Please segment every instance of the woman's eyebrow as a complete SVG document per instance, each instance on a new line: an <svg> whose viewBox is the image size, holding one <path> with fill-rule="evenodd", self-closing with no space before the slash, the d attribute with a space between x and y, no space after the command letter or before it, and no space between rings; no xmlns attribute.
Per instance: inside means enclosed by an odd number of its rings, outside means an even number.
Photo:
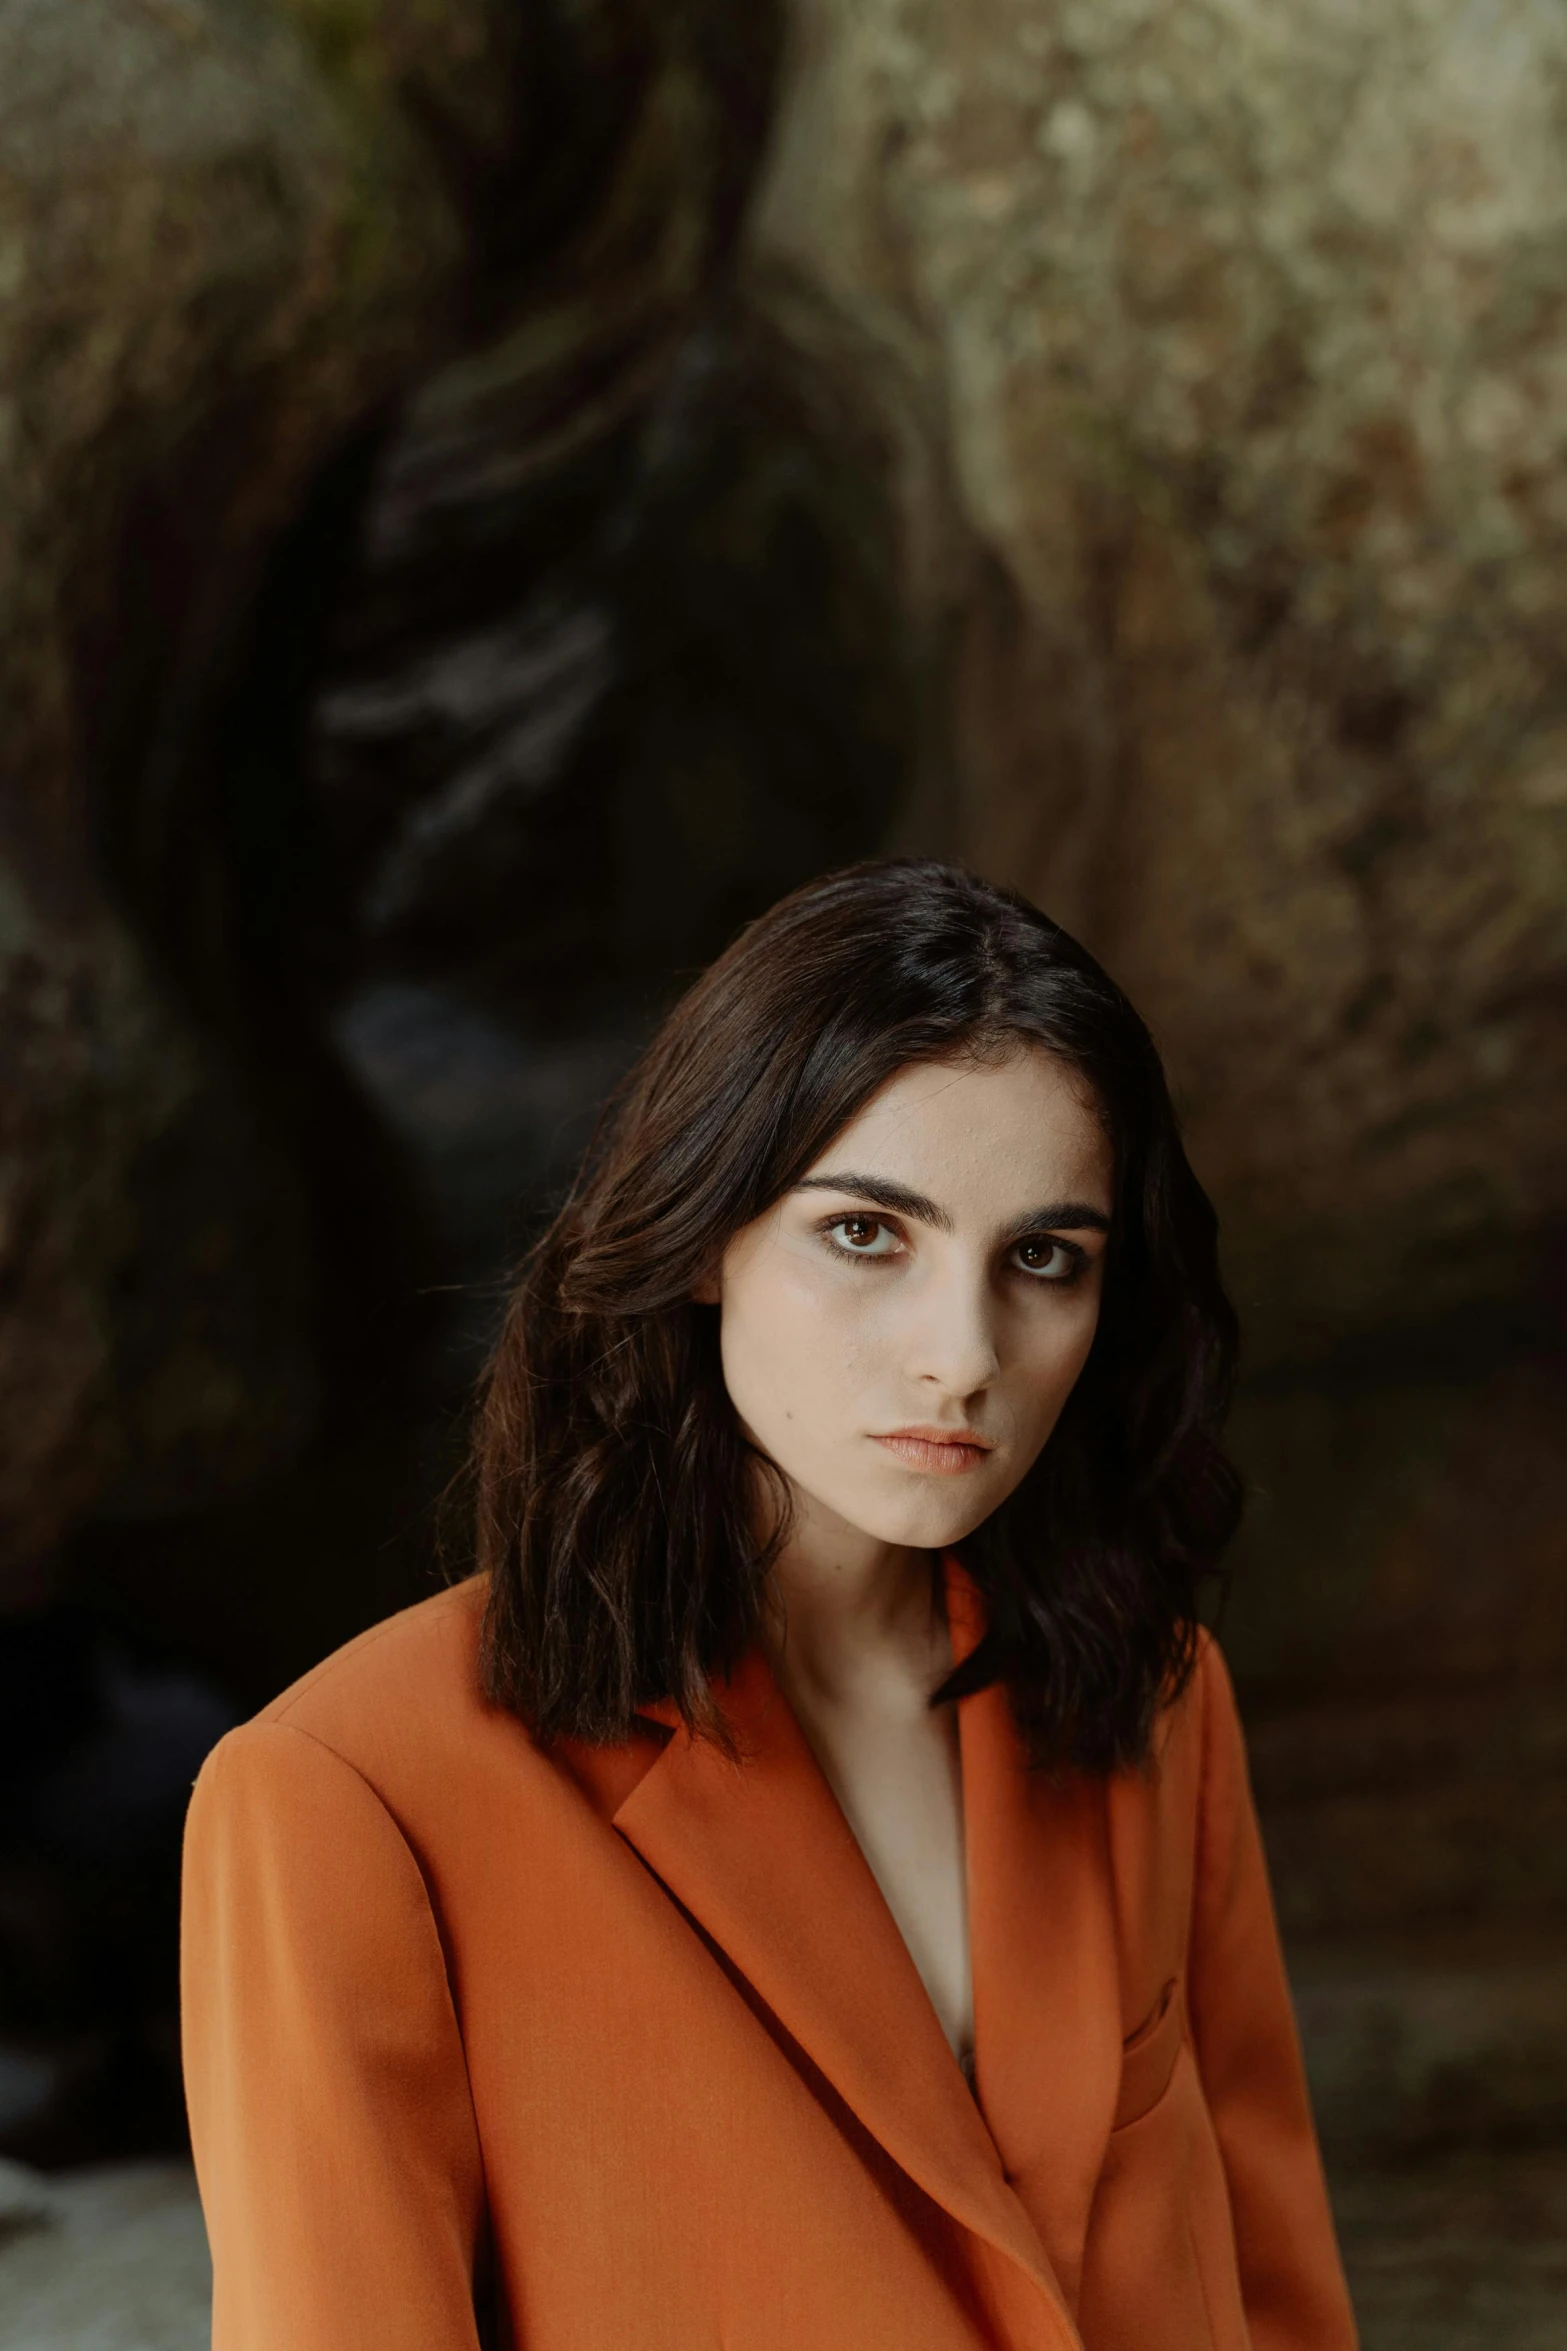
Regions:
<svg viewBox="0 0 1567 2351"><path fill-rule="evenodd" d="M851 1171L802 1178L795 1190L824 1190L845 1193L950 1234L955 1228L950 1214L926 1196L887 1178ZM1004 1244L1043 1230L1091 1230L1107 1234L1112 1227L1109 1215L1089 1203L1069 1200L1044 1205L1013 1221L1002 1238Z"/></svg>
<svg viewBox="0 0 1567 2351"><path fill-rule="evenodd" d="M1011 1226L1005 1238L1015 1240L1037 1232L1049 1230L1090 1230L1108 1234L1111 1229L1111 1217L1097 1208L1082 1201L1065 1201L1047 1205L1031 1212Z"/></svg>
<svg viewBox="0 0 1567 2351"><path fill-rule="evenodd" d="M802 1178L794 1190L821 1190L846 1193L949 1234L955 1229L951 1216L926 1196L891 1180L856 1172L842 1172Z"/></svg>

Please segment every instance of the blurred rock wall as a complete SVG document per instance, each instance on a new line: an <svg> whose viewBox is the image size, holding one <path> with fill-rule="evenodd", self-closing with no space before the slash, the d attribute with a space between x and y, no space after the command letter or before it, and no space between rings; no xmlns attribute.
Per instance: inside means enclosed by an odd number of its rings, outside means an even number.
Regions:
<svg viewBox="0 0 1567 2351"><path fill-rule="evenodd" d="M375 449L401 397L449 356L527 319L532 345L511 378L541 448L605 428L655 382L730 229L756 137L747 73L765 90L770 18L748 33L711 7L525 6L510 0L13 0L0 17L0 1467L0 1596L37 1593L64 1536L87 1515L186 1511L247 1490L316 1437L408 1286L387 1136L327 1039L296 949L320 879L303 741L307 682Z"/></svg>
<svg viewBox="0 0 1567 2351"><path fill-rule="evenodd" d="M1228 1208L1236 1275L1262 1304L1258 1351L1298 1356L1358 1330L1417 1325L1515 1291L1562 1193L1567 768L1564 238L1567 234L1567 29L1554 9L1406 0L1366 13L1252 0L1059 4L798 1L794 76L753 227L753 267L807 343L827 341L887 416L902 501L910 614L953 633L951 823L979 861L1023 877L1099 945L1158 1020L1185 1086L1194 1145Z"/></svg>
<svg viewBox="0 0 1567 2351"><path fill-rule="evenodd" d="M316 1405L306 1213L296 1173L206 1016L223 1016L225 895L199 793L210 784L212 697L238 646L269 543L290 518L324 453L420 364L444 332L464 263L464 231L436 162L408 118L404 76L480 144L504 133L498 25L482 6L404 13L390 39L358 9L201 7L194 0L19 0L0 17L0 698L4 712L0 948L0 1257L7 1308L0 1332L0 1542L12 1584L108 1491L199 1493L254 1476L309 1428Z"/></svg>

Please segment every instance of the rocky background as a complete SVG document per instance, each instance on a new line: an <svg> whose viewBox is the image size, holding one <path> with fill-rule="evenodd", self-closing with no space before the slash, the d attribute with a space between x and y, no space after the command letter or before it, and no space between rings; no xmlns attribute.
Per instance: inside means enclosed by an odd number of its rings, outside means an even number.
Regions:
<svg viewBox="0 0 1567 2351"><path fill-rule="evenodd" d="M1567 20L1544 0L1184 0L78 0L0 1L0 2146L49 2168L177 2152L169 1925L181 1795L210 1738L339 1638L429 1585L465 1396L505 1272L613 1078L683 976L795 880L883 845L954 852L1028 890L1091 943L1155 1020L1224 1229L1250 1360L1235 1439L1256 1491L1225 1614L1369 2349L1555 2344L1567 2305L1567 1111ZM195 2313L199 2273L168 2171L24 2178L0 2219L0 2277L81 2280L82 2245L175 2243ZM102 2343L184 2344L165 2312Z"/></svg>

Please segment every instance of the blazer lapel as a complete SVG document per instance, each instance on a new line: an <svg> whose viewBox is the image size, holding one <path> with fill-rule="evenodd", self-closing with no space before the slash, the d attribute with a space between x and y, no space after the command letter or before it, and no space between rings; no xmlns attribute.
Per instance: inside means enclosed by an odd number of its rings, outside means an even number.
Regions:
<svg viewBox="0 0 1567 2351"><path fill-rule="evenodd" d="M679 1902L699 1921L900 2167L964 2226L1015 2261L1047 2297L1063 2346L1078 2342L1035 2227L1005 2178L996 2145L971 2098L905 1945L848 1824L761 1652L754 1649L719 1695L743 1758L738 1764L680 1727L615 1812L614 1824Z"/></svg>
<svg viewBox="0 0 1567 2351"><path fill-rule="evenodd" d="M1030 1771L1004 1689L994 1685L959 1702L976 2032L976 2091L1006 2174L1034 2222L1072 2307L1076 2306L1085 2234L1116 2104L1122 2054L1117 1947L1108 1862L1103 1788L1076 1775L1058 1780ZM970 1652L983 1631L983 1607L975 1588L954 1559L947 1561L947 1597L955 1663Z"/></svg>

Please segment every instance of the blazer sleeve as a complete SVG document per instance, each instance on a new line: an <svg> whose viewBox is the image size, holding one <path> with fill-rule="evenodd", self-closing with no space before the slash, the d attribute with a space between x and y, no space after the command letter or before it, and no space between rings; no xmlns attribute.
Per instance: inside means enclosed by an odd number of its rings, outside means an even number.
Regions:
<svg viewBox="0 0 1567 2351"><path fill-rule="evenodd" d="M484 2211L481 2163L463 2052L440 1941L419 1867L388 1811L353 1767L305 1732L275 1721L250 1725L221 1741L202 1770L190 1808L185 1846L182 1957L184 2061L194 2154L214 2264L213 2351L478 2351L474 2290Z"/></svg>
<svg viewBox="0 0 1567 2351"><path fill-rule="evenodd" d="M1244 2300L1255 2351L1355 2351L1357 2331L1333 2227L1232 1687L1218 1647L1206 1640L1200 1668L1203 1751L1188 1999L1193 2043L1228 2182Z"/></svg>

